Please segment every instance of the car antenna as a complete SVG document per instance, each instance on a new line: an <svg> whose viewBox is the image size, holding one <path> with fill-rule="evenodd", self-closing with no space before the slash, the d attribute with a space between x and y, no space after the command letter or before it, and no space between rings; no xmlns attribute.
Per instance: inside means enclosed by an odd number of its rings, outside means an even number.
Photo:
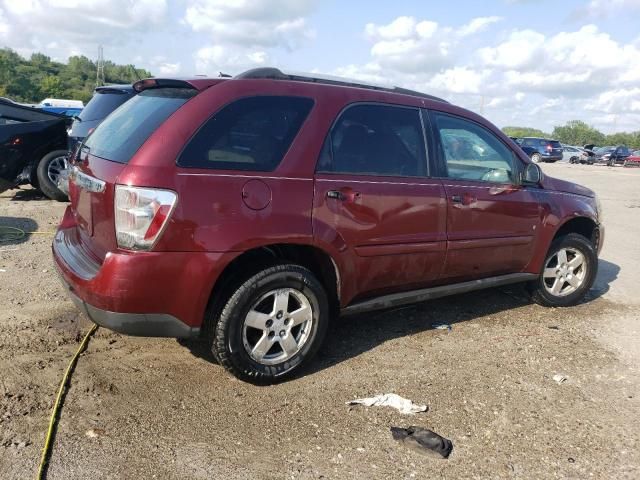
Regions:
<svg viewBox="0 0 640 480"><path fill-rule="evenodd" d="M231 75L226 73L220 72L219 73L219 78L230 78L233 76Z"/></svg>

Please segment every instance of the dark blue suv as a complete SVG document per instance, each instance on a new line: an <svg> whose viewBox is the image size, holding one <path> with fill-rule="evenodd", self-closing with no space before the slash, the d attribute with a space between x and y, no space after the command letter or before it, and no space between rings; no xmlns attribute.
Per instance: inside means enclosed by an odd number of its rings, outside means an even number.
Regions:
<svg viewBox="0 0 640 480"><path fill-rule="evenodd" d="M516 139L516 141L522 149L531 159L534 163L545 162L555 162L563 159L563 150L560 141L534 137L524 137Z"/></svg>

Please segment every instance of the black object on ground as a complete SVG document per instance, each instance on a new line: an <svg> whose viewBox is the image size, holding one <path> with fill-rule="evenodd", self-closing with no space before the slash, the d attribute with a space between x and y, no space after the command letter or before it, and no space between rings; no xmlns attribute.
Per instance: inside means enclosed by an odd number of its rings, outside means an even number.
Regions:
<svg viewBox="0 0 640 480"><path fill-rule="evenodd" d="M391 427L391 432L394 439L402 442L409 447L421 453L432 454L438 454L444 458L448 458L453 448L453 444L449 439L445 438L430 430L416 426L411 426L407 428L395 427Z"/></svg>

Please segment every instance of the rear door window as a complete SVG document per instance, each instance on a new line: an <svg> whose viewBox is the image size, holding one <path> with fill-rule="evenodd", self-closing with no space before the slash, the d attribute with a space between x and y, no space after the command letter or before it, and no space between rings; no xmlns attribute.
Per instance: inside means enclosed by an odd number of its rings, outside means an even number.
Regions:
<svg viewBox="0 0 640 480"><path fill-rule="evenodd" d="M86 140L83 149L88 149L90 154L109 160L121 163L128 163L131 158L154 131L173 113L192 97L197 94L197 90L185 88L158 88L144 91L122 105L106 118Z"/></svg>
<svg viewBox="0 0 640 480"><path fill-rule="evenodd" d="M426 176L426 161L425 144L419 109L382 105L353 105L341 115L326 140L317 168L318 172L412 177Z"/></svg>
<svg viewBox="0 0 640 480"><path fill-rule="evenodd" d="M178 166L196 168L259 171L272 171L279 165L297 134L313 105L313 99L302 97L276 96L257 96L240 99L224 107L206 122L188 143L178 160Z"/></svg>

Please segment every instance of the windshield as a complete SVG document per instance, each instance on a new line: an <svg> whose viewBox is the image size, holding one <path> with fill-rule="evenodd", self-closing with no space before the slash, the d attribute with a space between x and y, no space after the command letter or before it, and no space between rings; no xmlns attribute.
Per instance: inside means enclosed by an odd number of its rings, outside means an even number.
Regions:
<svg viewBox="0 0 640 480"><path fill-rule="evenodd" d="M603 154L614 149L615 147L608 146L606 147L600 147L595 150L595 153L598 154Z"/></svg>
<svg viewBox="0 0 640 480"><path fill-rule="evenodd" d="M105 118L112 112L131 97L131 95L125 92L113 90L113 91L104 92L96 91L92 98L81 112L79 116L80 120L85 121L100 120Z"/></svg>
<svg viewBox="0 0 640 480"><path fill-rule="evenodd" d="M144 91L127 102L117 109L103 122L96 129L86 140L85 147L89 148L91 154L103 158L121 163L127 163L152 133L173 113L189 99L197 94L197 90L182 88L158 88Z"/></svg>

